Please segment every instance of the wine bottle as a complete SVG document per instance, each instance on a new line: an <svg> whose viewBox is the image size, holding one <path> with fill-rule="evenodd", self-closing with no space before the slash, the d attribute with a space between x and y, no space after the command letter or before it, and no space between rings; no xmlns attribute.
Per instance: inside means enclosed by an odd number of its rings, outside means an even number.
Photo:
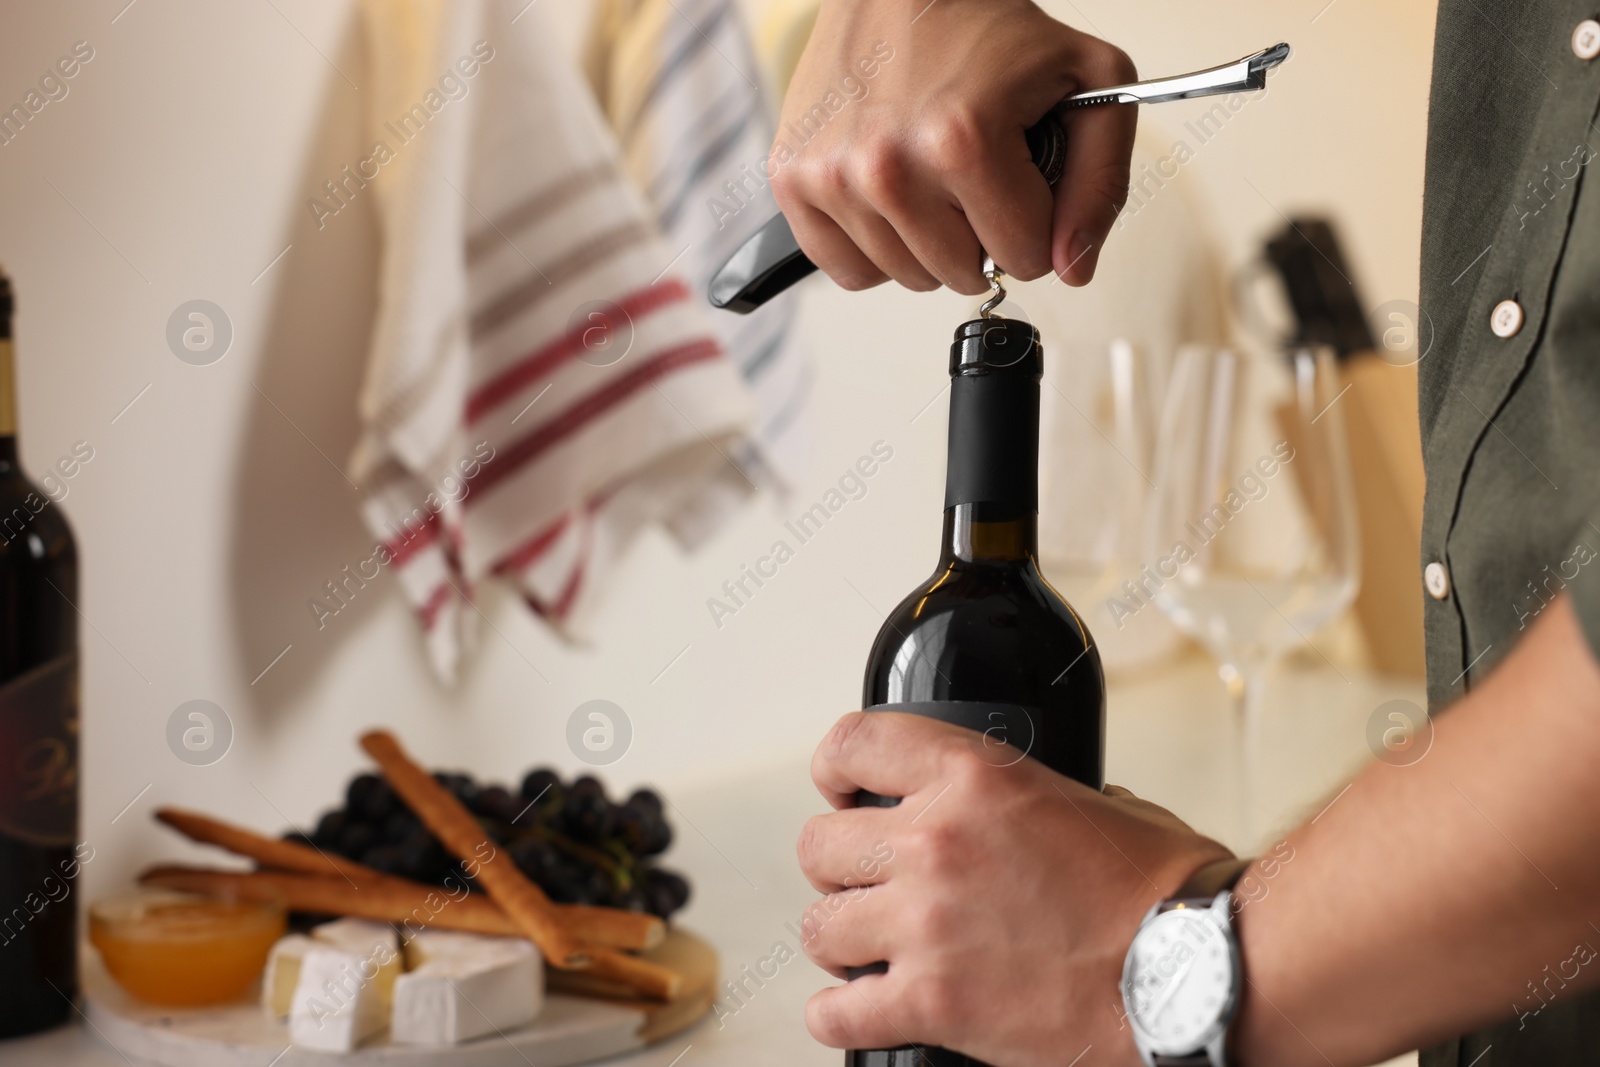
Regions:
<svg viewBox="0 0 1600 1067"><path fill-rule="evenodd" d="M866 669L863 704L868 711L909 711L972 729L974 757L1002 767L1029 757L1098 790L1103 784L1105 687L1098 652L1085 624L1041 574L1037 560L1037 499L1040 383L1043 365L1039 333L1027 322L999 317L968 321L958 328L952 350L947 474L942 551L935 573L891 611L877 635ZM945 1049L908 1046L887 1050L847 1051L846 1067L984 1067L977 1060ZM856 803L891 807L900 801L862 792ZM887 970L887 963L852 970L850 977Z"/></svg>
<svg viewBox="0 0 1600 1067"><path fill-rule="evenodd" d="M71 532L58 504L27 480L18 463L16 401L11 327L13 303L10 281L0 272L0 1039L32 1032L62 1023L71 1015L76 988L76 879L81 853L74 847L78 830L78 688L76 552Z"/></svg>

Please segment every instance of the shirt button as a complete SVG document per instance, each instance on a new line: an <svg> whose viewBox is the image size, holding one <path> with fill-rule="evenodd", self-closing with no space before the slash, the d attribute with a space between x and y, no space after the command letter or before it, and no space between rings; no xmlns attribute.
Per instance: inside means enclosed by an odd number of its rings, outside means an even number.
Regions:
<svg viewBox="0 0 1600 1067"><path fill-rule="evenodd" d="M1447 570L1441 562L1435 561L1427 564L1424 570L1424 582L1429 595L1438 600L1444 600L1450 593L1450 580Z"/></svg>
<svg viewBox="0 0 1600 1067"><path fill-rule="evenodd" d="M1586 19L1575 27L1571 40L1572 50L1577 57L1586 61L1594 59L1600 52L1600 23L1593 19Z"/></svg>
<svg viewBox="0 0 1600 1067"><path fill-rule="evenodd" d="M1509 338L1517 334L1523 325L1524 313L1518 301L1507 299L1497 304L1491 314L1490 324L1492 332L1498 337Z"/></svg>

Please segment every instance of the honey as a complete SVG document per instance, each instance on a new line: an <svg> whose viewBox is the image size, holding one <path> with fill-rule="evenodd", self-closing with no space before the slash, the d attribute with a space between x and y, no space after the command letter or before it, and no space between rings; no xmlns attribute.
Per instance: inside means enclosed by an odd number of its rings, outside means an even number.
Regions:
<svg viewBox="0 0 1600 1067"><path fill-rule="evenodd" d="M243 997L263 970L270 948L285 932L286 910L282 901L265 898L214 898L160 891L145 891L94 905L90 910L89 936L111 976L131 996L149 1004L173 1007L196 1007L226 1003Z"/></svg>

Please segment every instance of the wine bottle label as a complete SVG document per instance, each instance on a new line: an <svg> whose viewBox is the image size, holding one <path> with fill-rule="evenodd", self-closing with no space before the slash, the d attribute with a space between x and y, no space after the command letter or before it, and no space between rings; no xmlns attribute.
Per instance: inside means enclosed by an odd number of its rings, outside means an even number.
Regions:
<svg viewBox="0 0 1600 1067"><path fill-rule="evenodd" d="M1030 755L1035 738L1036 713L1023 705L1013 703L974 701L906 701L873 706L864 710L871 712L889 711L910 713L936 719L974 731L977 735L971 742L975 754L986 763L995 766L1009 766Z"/></svg>
<svg viewBox="0 0 1600 1067"><path fill-rule="evenodd" d="M982 762L1001 767L1013 765L1030 754L1035 738L1036 715L1023 705L1009 703L974 701L909 701L882 704L864 708L869 712L902 712L931 718L963 727L974 732L969 744L973 752ZM857 807L892 807L900 804L900 798L883 796L866 790L858 790L855 798Z"/></svg>
<svg viewBox="0 0 1600 1067"><path fill-rule="evenodd" d="M0 686L0 834L37 846L70 846L77 840L78 710L78 668L76 651L50 660Z"/></svg>

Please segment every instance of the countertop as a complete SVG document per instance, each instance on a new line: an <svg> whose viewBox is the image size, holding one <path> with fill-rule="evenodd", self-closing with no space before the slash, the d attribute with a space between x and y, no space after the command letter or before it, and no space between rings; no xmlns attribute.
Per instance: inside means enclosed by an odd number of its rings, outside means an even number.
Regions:
<svg viewBox="0 0 1600 1067"><path fill-rule="evenodd" d="M1269 686L1253 787L1240 792L1241 753L1227 702L1210 662L1195 654L1142 679L1113 683L1109 697L1108 768L1109 779L1174 810L1193 825L1238 849L1257 847L1335 798L1343 780L1369 757L1367 730L1376 708L1392 699L1424 703L1422 684L1368 675L1321 661L1312 652L1280 667ZM779 941L799 948L789 927L815 895L795 868L793 845L804 819L824 808L807 777L808 752L764 766L740 766L713 780L704 778L669 789L678 833L671 864L691 874L697 891L681 920L716 943L727 975L770 955ZM615 1067L719 1067L759 1063L837 1067L841 1054L815 1044L803 1026L803 1005L811 992L832 980L798 954L737 1009L709 1019L653 1048L609 1061ZM126 1067L131 1062L96 1036L80 1017L76 1024L49 1033L0 1044L0 1059L9 1067ZM1393 1065L1416 1062L1408 1055Z"/></svg>

